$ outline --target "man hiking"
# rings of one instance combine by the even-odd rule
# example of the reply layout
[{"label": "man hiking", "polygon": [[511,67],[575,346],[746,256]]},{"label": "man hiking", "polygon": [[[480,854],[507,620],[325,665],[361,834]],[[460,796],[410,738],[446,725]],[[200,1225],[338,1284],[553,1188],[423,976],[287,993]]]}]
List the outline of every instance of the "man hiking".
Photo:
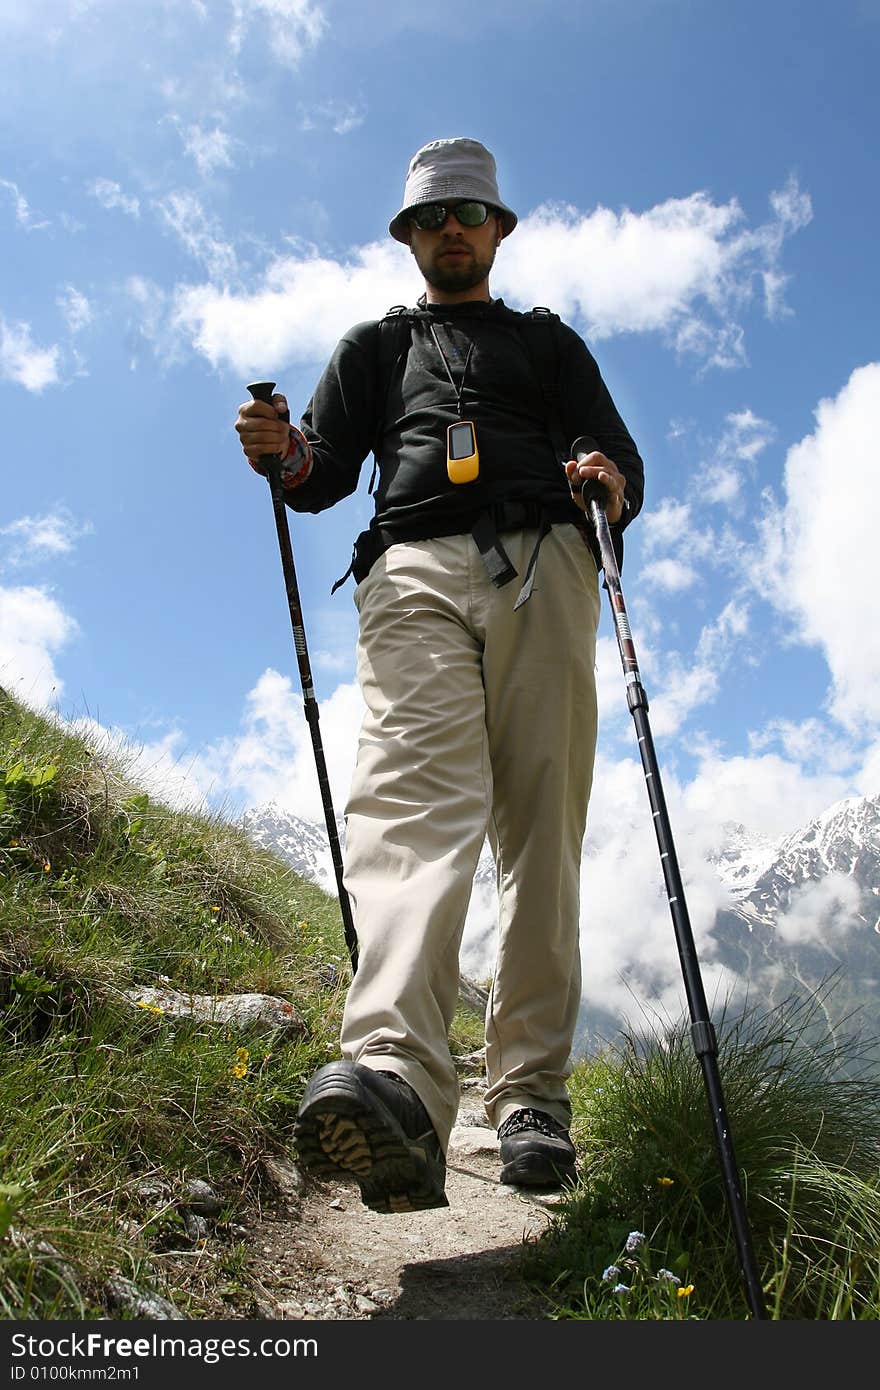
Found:
[{"label": "man hiking", "polygon": [[[445,1207],[445,1154],[458,1103],[458,1081],[447,1039],[459,989],[459,952],[477,861],[487,835],[497,867],[499,941],[486,1015],[486,1114],[500,1137],[501,1182],[554,1187],[576,1179],[566,1082],[580,998],[579,903],[580,865],[596,743],[595,641],[600,612],[599,552],[578,491],[584,478],[604,485],[607,517],[618,557],[624,527],[639,511],[643,493],[643,462],[583,339],[547,311],[515,312],[490,294],[489,278],[498,246],[517,226],[517,216],[499,197],[494,156],[476,139],[433,140],[412,157],[390,235],[409,247],[425,281],[424,295],[412,309],[353,326],[340,340],[297,427],[288,425],[285,397],[243,404],[235,425],[248,461],[281,454],[286,501],[295,512],[320,512],[355,490],[363,461],[372,449],[378,470],[373,521],[356,542],[352,564],[359,621],[358,678],[366,708],[345,819],[345,878],[357,935],[357,967],[346,998],[340,1041],[343,1060],[320,1067],[305,1090],[294,1130],[300,1161],[313,1175],[358,1181],[364,1204],[378,1212]],[[568,456],[581,434],[597,445],[580,464]]]}]

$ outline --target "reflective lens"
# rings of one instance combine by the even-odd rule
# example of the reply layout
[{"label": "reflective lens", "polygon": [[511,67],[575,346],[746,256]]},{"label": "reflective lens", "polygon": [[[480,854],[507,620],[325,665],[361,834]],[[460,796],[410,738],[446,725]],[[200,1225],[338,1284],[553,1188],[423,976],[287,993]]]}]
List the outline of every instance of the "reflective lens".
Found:
[{"label": "reflective lens", "polygon": [[460,225],[467,227],[475,227],[483,225],[490,214],[491,208],[483,202],[467,201],[452,206],[439,203],[426,204],[413,210],[409,218],[420,230],[433,231],[441,229],[445,224],[450,213],[454,214]]}]

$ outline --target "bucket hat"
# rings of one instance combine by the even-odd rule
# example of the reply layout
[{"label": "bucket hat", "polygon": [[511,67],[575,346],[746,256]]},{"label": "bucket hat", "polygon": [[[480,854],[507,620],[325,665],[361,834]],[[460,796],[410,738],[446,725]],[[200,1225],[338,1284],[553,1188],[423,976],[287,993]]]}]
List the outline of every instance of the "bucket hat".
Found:
[{"label": "bucket hat", "polygon": [[389,232],[397,241],[408,243],[407,219],[409,214],[415,207],[428,203],[451,199],[480,201],[490,205],[501,214],[503,236],[508,235],[517,224],[517,215],[501,201],[498,192],[495,159],[485,146],[475,139],[458,137],[432,141],[420,148],[410,161],[405,184],[402,207],[389,224]]}]

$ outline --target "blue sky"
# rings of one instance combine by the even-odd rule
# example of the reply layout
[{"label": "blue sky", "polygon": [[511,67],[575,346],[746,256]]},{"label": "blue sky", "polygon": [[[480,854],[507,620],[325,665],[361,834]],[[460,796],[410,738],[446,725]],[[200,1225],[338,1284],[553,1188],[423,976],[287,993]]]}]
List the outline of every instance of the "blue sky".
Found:
[{"label": "blue sky", "polygon": [[[709,922],[718,893],[702,864],[732,818],[765,837],[785,834],[838,799],[880,790],[880,617],[875,565],[880,407],[878,320],[878,1],[700,0],[503,0],[416,7],[393,0],[34,0],[0,6],[7,118],[0,132],[0,384],[5,430],[0,505],[0,683],[134,751],[138,773],[174,798],[237,812],[272,799],[321,820],[267,485],[246,467],[232,424],[249,380],[274,378],[299,413],[341,331],[421,291],[410,256],[387,236],[412,152],[430,138],[470,134],[495,152],[502,195],[521,218],[496,260],[491,289],[517,308],[546,303],[586,337],[646,462],[646,508],[629,532],[623,581],[679,850],[693,888],[692,917]],[[357,494],[324,515],[290,520],[335,805],[342,811],[359,722],[351,583],[329,596],[370,513],[367,462]],[[597,863],[589,893],[615,882],[624,850],[657,888],[656,849],[608,611],[603,612],[598,672],[603,720],[589,833]]]}]

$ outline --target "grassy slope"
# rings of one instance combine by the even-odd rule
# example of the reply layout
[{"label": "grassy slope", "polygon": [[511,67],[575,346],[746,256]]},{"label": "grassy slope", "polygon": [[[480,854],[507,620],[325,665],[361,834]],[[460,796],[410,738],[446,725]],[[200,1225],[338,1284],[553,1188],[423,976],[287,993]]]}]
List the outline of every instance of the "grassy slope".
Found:
[{"label": "grassy slope", "polygon": [[[187,1317],[248,1316],[246,1257],[235,1231],[241,1212],[271,1196],[273,1164],[289,1155],[292,1122],[305,1081],[316,1066],[334,1056],[349,970],[337,903],[219,817],[171,811],[132,785],[118,759],[0,694],[0,1109],[6,1118],[0,1140],[0,1319],[106,1317],[108,1277],[117,1273],[172,1299]],[[587,1176],[538,1246],[526,1252],[529,1274],[552,1292],[560,1318],[743,1318],[745,1307],[699,1072],[684,1028],[663,1038],[636,1040],[580,1066],[572,1079],[575,1136]],[[749,1208],[771,1313],[783,1317],[877,1317],[880,1310],[880,1107],[876,1083],[839,1076],[840,1057],[800,1045],[804,1019],[779,1014],[740,1025],[724,1040],[721,1062],[738,1157],[748,1176]],[[149,985],[214,997],[263,992],[292,1005],[304,1025],[299,1032],[205,1022],[134,1004],[125,992]],[[205,1249],[182,1195],[191,1178],[206,1180],[219,1198],[201,1284],[189,1276],[183,1255]],[[455,1052],[469,1052],[481,1044],[481,1019],[460,1010],[450,1039]]]}]

